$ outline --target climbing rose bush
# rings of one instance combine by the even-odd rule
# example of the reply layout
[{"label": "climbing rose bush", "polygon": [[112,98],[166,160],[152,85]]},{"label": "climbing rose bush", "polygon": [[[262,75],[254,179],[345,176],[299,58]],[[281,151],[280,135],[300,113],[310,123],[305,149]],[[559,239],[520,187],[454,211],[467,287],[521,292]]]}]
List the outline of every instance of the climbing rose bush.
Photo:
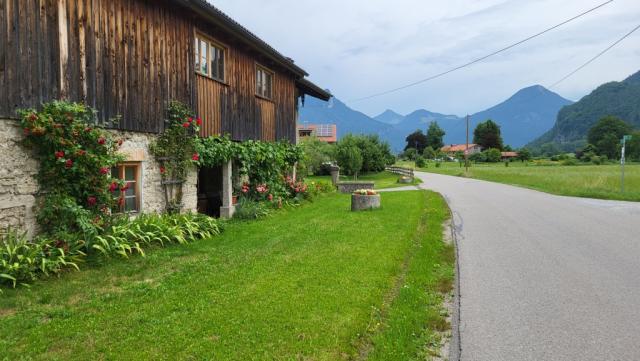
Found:
[{"label": "climbing rose bush", "polygon": [[104,216],[108,215],[118,200],[114,195],[115,191],[125,187],[120,180],[112,179],[110,169],[124,159],[116,152],[123,141],[115,139],[98,124],[95,110],[82,104],[57,101],[44,104],[41,112],[33,109],[20,110],[21,123],[25,137],[24,143],[33,150],[40,164],[38,176],[38,182],[44,198],[39,209],[38,221],[45,232],[76,232],[87,228],[87,217],[96,225],[101,223]]}]

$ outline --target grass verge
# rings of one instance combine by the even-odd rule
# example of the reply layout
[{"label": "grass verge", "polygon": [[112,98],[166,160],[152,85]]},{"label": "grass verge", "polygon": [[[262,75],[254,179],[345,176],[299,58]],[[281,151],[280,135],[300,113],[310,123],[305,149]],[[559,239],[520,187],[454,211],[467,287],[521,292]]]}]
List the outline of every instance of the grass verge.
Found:
[{"label": "grass verge", "polygon": [[604,199],[634,201],[640,201],[640,164],[628,164],[625,168],[625,192],[621,192],[621,170],[620,165],[611,164],[605,165],[587,165],[567,166],[559,165],[547,166],[525,165],[519,162],[512,162],[509,167],[505,167],[504,163],[488,164],[473,164],[468,174],[456,163],[442,163],[440,168],[436,168],[433,163],[427,168],[418,169],[422,171],[457,176],[467,176],[472,178],[519,186],[559,195]]},{"label": "grass verge", "polygon": [[445,204],[436,193],[413,191],[383,195],[383,210],[354,213],[349,211],[349,195],[332,194],[298,209],[288,209],[256,222],[231,222],[222,236],[182,246],[156,250],[146,256],[125,261],[115,260],[33,285],[30,289],[7,290],[0,298],[0,359],[67,360],[122,359],[309,360],[346,360],[359,358],[362,344],[370,343],[370,359],[403,359],[396,355],[418,355],[438,337],[437,330],[447,328],[439,295],[453,280],[452,251],[442,244],[440,222],[444,218]]},{"label": "grass verge", "polygon": [[[399,175],[384,171],[384,172],[360,175],[358,178],[358,181],[373,181],[375,185],[375,189],[395,188],[408,186],[420,184],[422,181],[416,177],[412,184],[406,184],[398,183]],[[310,181],[320,181],[331,182],[331,177],[329,176],[311,176],[306,178]],[[342,181],[353,181],[353,177],[341,176],[340,179]]]}]

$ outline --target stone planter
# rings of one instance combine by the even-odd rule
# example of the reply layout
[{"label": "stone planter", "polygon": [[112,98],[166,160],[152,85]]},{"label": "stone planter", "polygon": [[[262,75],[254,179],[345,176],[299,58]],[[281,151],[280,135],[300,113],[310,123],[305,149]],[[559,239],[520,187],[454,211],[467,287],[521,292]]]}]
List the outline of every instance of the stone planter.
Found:
[{"label": "stone planter", "polygon": [[349,182],[341,182],[337,183],[338,191],[341,193],[352,193],[357,190],[362,189],[373,189],[374,187],[374,182],[360,181],[353,181]]},{"label": "stone planter", "polygon": [[398,183],[405,184],[409,184],[413,183],[413,178],[409,177],[401,177],[398,179]]},{"label": "stone planter", "polygon": [[375,209],[380,208],[381,204],[381,199],[380,194],[372,195],[368,195],[352,194],[351,201],[351,211],[358,211]]}]

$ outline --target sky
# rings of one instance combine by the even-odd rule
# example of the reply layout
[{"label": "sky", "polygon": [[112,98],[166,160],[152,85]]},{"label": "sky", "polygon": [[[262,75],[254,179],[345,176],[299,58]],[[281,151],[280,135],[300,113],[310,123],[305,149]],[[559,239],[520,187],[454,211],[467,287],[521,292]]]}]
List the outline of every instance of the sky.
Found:
[{"label": "sky", "polygon": [[[354,100],[404,85],[471,61],[546,29],[600,4],[606,0],[267,0],[208,0],[213,4],[305,69],[313,82],[326,89],[353,108],[374,117],[388,108],[405,115],[419,108],[446,114],[464,115],[478,112],[505,100],[521,88],[537,84],[549,86],[575,69],[640,24],[640,0],[617,0],[581,18],[528,42],[480,63],[429,82],[391,94],[364,101]],[[578,100],[604,82],[622,80],[640,69],[640,29],[591,65],[551,90],[569,99]]]}]

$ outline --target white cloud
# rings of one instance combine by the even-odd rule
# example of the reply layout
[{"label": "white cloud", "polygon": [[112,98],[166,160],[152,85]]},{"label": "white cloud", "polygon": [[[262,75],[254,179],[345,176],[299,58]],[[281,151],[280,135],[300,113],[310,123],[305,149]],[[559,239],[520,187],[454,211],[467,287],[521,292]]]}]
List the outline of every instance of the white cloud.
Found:
[{"label": "white cloud", "polygon": [[[410,0],[323,0],[271,0],[267,1],[235,0],[219,0],[211,2],[311,73],[311,79],[357,109],[373,115],[389,108],[405,114],[418,108],[461,115],[478,111],[502,101],[519,89],[534,84],[550,85],[595,55],[638,24],[640,17],[640,0],[618,0],[582,18],[484,62],[436,80],[396,93],[366,101],[354,103],[348,101],[412,82],[480,57],[560,22],[603,2],[603,0]],[[597,61],[554,89],[559,94],[574,100],[585,95],[601,83],[622,79],[639,70],[640,30]]]}]

